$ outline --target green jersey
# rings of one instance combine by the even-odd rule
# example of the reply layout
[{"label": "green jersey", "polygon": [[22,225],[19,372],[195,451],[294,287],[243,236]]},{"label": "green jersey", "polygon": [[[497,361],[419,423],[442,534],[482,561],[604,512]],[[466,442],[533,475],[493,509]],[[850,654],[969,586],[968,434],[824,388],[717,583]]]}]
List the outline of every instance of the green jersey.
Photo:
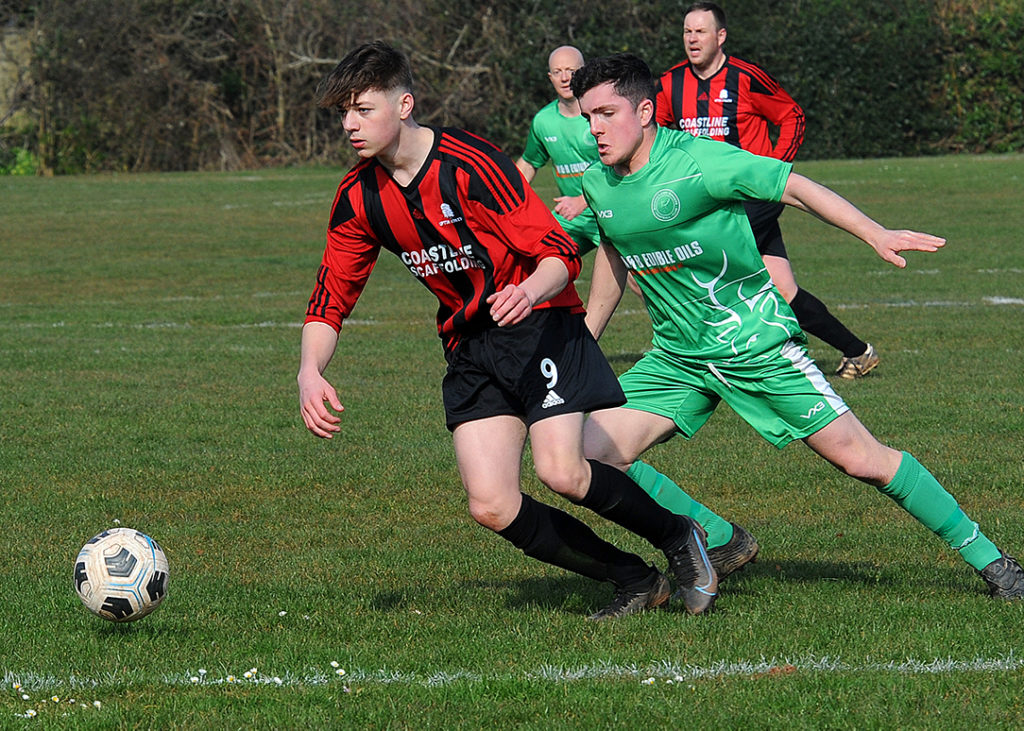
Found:
[{"label": "green jersey", "polygon": [[[582,177],[585,170],[599,160],[596,142],[590,133],[588,121],[580,115],[568,117],[561,115],[557,99],[539,110],[532,121],[522,158],[537,170],[551,160],[557,187],[561,196],[578,196],[582,194]],[[599,242],[599,231],[591,209],[586,208],[570,222],[556,213],[555,217],[566,231],[579,245],[581,254],[596,248]]]},{"label": "green jersey", "polygon": [[590,133],[589,124],[581,115],[566,117],[560,113],[557,99],[543,107],[533,118],[522,157],[533,167],[539,169],[551,159],[557,187],[562,196],[578,196],[582,194],[581,182],[584,171],[592,164],[599,160],[596,141]]},{"label": "green jersey", "polygon": [[754,199],[780,201],[792,164],[746,152],[729,144],[659,127],[647,164],[637,172],[622,178],[606,165],[594,166],[584,175],[583,186],[588,203],[596,213],[603,240],[615,248],[641,288],[653,323],[655,346],[684,357],[724,363],[746,361],[772,351],[788,340],[804,338],[792,310],[774,287],[756,247],[742,201]]}]

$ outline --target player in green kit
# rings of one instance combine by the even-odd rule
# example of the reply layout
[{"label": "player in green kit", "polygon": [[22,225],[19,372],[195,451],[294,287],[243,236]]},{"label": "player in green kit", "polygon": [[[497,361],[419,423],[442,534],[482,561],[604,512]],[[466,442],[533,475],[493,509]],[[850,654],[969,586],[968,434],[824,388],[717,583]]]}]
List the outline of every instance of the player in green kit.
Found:
[{"label": "player in green kit", "polygon": [[[596,143],[571,87],[572,74],[585,63],[582,53],[574,46],[559,46],[548,57],[548,77],[558,97],[542,108],[533,118],[523,154],[516,163],[527,182],[532,182],[538,170],[550,160],[559,192],[553,214],[563,228],[578,245],[582,255],[596,249],[600,242],[600,233],[594,214],[583,196],[582,180],[585,169],[600,162]],[[697,520],[707,532],[708,556],[719,577],[723,578],[756,558],[760,546],[755,538],[741,527],[724,520],[691,499],[683,491],[672,491],[673,482],[642,461],[636,460],[628,473],[668,508]],[[642,297],[640,290],[630,275],[626,282],[634,293]]]},{"label": "player in green kit", "polygon": [[[596,140],[602,164],[584,174],[583,191],[601,226],[602,242],[597,255],[587,309],[587,326],[599,338],[621,297],[627,272],[632,273],[642,290],[654,329],[653,349],[619,378],[628,400],[625,406],[592,413],[584,432],[586,455],[629,471],[646,449],[677,434],[691,439],[722,399],[777,448],[798,439],[843,472],[877,488],[941,538],[983,577],[993,598],[1024,599],[1024,572],[1016,560],[999,550],[963,511],[952,496],[911,455],[880,444],[834,391],[805,349],[806,340],[793,313],[772,282],[759,255],[742,203],[747,200],[772,200],[800,208],[868,243],[881,258],[901,268],[906,266],[901,251],[936,252],[946,240],[923,233],[886,229],[829,189],[793,172],[789,163],[748,153],[727,144],[656,126],[654,119],[655,84],[647,64],[629,53],[589,61],[574,74],[572,88]],[[692,511],[708,511],[661,477],[659,502],[690,500]]]},{"label": "player in green kit", "polygon": [[531,183],[538,170],[551,160],[556,183],[560,194],[555,200],[554,215],[562,227],[579,246],[581,256],[599,245],[599,233],[596,221],[582,194],[581,180],[584,170],[598,160],[597,147],[570,87],[572,75],[584,62],[582,53],[573,46],[562,46],[553,50],[548,59],[548,77],[558,97],[538,111],[532,120],[523,155],[515,162],[527,181]]}]

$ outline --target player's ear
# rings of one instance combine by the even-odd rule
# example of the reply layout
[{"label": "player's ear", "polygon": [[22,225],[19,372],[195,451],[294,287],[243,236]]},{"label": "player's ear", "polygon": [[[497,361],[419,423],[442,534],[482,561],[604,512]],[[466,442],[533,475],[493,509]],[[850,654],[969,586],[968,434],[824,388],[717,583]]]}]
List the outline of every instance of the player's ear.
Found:
[{"label": "player's ear", "polygon": [[641,125],[645,127],[651,123],[655,114],[655,105],[653,100],[649,99],[645,99],[637,105],[636,113],[638,114]]},{"label": "player's ear", "polygon": [[414,96],[409,92],[404,92],[399,99],[399,111],[401,120],[405,120],[410,117],[414,107]]}]

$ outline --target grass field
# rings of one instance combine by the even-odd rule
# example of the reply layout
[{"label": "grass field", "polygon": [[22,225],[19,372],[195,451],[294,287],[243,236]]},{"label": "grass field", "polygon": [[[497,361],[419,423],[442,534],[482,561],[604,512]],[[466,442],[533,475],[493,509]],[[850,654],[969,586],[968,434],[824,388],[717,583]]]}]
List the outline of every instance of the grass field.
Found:
[{"label": "grass field", "polygon": [[[725,582],[716,613],[696,619],[672,610],[594,626],[584,618],[608,601],[611,590],[527,559],[468,518],[440,408],[441,351],[432,325],[434,302],[389,254],[382,258],[328,372],[347,406],[342,437],[326,443],[307,434],[298,415],[295,382],[299,326],[320,257],[327,214],[340,170],[279,170],[248,174],[184,174],[0,180],[0,478],[4,540],[0,560],[0,729],[42,722],[50,728],[397,728],[856,727],[1011,728],[1024,723],[1024,606],[990,601],[979,578],[940,542],[875,491],[842,477],[797,443],[778,453],[723,407],[692,443],[677,440],[653,449],[648,458],[720,513],[748,527],[763,543],[760,561]],[[911,255],[908,270],[890,268],[859,243],[796,211],[782,221],[798,280],[878,348],[883,364],[868,379],[834,384],[879,438],[914,453],[953,492],[993,539],[1011,553],[1024,553],[1024,206],[1024,156],[804,163],[797,169],[839,190],[885,223],[946,235],[950,244],[935,255]],[[115,626],[88,615],[72,590],[73,559],[84,540],[115,523],[144,530],[162,543],[172,565],[169,598],[156,613],[135,625]],[[625,370],[649,343],[645,316],[629,293],[601,344],[617,370]],[[569,507],[608,538],[659,561],[644,542]],[[837,355],[814,340],[810,351],[830,372]],[[544,489],[531,477],[524,489],[540,497]]]}]

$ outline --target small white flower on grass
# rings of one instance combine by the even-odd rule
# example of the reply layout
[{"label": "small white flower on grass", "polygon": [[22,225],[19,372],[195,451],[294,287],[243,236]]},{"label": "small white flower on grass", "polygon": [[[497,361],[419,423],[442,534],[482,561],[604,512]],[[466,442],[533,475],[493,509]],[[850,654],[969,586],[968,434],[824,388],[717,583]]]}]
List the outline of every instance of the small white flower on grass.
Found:
[{"label": "small white flower on grass", "polygon": [[655,683],[655,679],[652,677],[650,677],[642,681],[642,684],[647,685],[652,685]]},{"label": "small white flower on grass", "polygon": [[679,682],[683,682],[684,680],[683,676],[677,675],[674,677],[674,681],[678,683]]},{"label": "small white flower on grass", "polygon": [[36,716],[37,712],[33,709],[29,709],[25,712],[24,717],[27,718],[32,718]]},{"label": "small white flower on grass", "polygon": [[234,683],[236,680],[235,676],[231,675],[228,675],[226,679],[227,683]]},{"label": "small white flower on grass", "polygon": [[49,699],[54,703],[58,703],[61,701],[60,700],[59,696],[55,695],[54,695]]},{"label": "small white flower on grass", "polygon": [[287,611],[283,610],[282,610],[278,612],[278,616],[283,617],[287,615]]},{"label": "small white flower on grass", "polygon": [[283,684],[283,680],[279,677],[278,676],[274,676],[272,680],[273,680],[274,683],[278,685],[282,685]]},{"label": "small white flower on grass", "polygon": [[21,684],[17,682],[13,682],[12,684],[12,688],[16,691],[20,690],[22,688]]},{"label": "small white flower on grass", "polygon": [[31,697],[27,694],[22,694],[21,696],[22,700],[29,700],[30,698]]},{"label": "small white flower on grass", "polygon": [[341,665],[336,661],[331,661],[330,665],[334,668],[337,668]]},{"label": "small white flower on grass", "polygon": [[113,521],[115,525],[120,525],[121,522],[120,519],[115,518]]},{"label": "small white flower on grass", "polygon": [[201,676],[205,676],[207,673],[207,671],[205,669],[201,668],[198,671],[199,675]]},{"label": "small white flower on grass", "polygon": [[93,706],[98,709],[99,709],[103,706],[102,705],[101,701],[97,700],[93,701]]},{"label": "small white flower on grass", "polygon": [[342,668],[338,668],[335,672],[339,677],[342,676],[346,675],[346,671]]},{"label": "small white flower on grass", "polygon": [[197,684],[201,681],[200,680],[198,676],[191,676],[190,680],[193,684]]}]

